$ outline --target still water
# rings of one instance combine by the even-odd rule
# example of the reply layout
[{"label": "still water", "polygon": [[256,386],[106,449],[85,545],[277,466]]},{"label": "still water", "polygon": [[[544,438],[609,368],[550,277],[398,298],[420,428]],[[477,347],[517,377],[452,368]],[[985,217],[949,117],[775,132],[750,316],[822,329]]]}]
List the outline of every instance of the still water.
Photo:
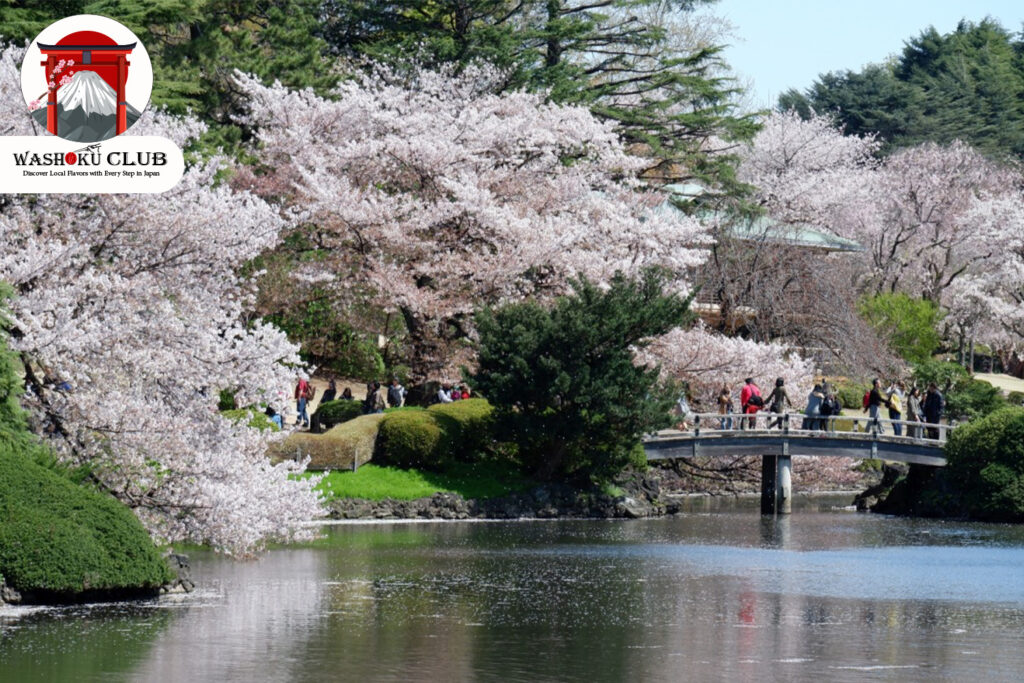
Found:
[{"label": "still water", "polygon": [[527,681],[1017,681],[1024,680],[1024,527],[884,518],[837,509],[847,498],[798,500],[792,517],[762,520],[755,501],[693,500],[686,514],[658,520],[362,524],[329,526],[322,541],[307,547],[274,550],[254,561],[236,562],[199,552],[191,554],[196,592],[145,603],[50,609],[0,608],[0,681]]}]

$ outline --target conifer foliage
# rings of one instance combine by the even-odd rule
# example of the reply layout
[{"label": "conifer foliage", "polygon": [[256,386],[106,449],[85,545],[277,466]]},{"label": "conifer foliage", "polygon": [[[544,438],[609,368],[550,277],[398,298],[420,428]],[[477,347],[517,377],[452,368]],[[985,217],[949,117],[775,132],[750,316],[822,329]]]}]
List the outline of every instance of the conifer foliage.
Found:
[{"label": "conifer foliage", "polygon": [[623,469],[642,435],[667,427],[674,393],[658,381],[659,368],[635,363],[634,351],[647,345],[649,338],[663,334],[687,320],[689,300],[665,292],[667,281],[660,271],[646,270],[634,281],[617,274],[605,291],[583,277],[573,282],[573,295],[558,299],[550,309],[530,301],[482,311],[477,317],[480,335],[478,370],[470,376],[472,384],[496,406],[496,418],[506,439],[518,444],[521,463],[544,479],[603,479]]}]

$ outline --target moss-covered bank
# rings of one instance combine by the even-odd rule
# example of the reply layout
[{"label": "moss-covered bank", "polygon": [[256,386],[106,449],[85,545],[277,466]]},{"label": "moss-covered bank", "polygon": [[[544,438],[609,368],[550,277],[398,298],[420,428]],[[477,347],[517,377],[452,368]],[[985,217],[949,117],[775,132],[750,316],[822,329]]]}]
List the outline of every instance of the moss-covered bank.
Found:
[{"label": "moss-covered bank", "polygon": [[130,510],[112,498],[79,485],[0,444],[0,571],[7,585],[20,593],[22,601],[36,603],[64,603],[152,595],[174,578],[166,562]]},{"label": "moss-covered bank", "polygon": [[[39,464],[48,458],[46,449],[28,429],[18,399],[20,388],[18,365],[5,344],[2,313],[0,309],[0,602],[65,603],[152,595],[175,577],[133,512],[113,498],[72,481],[57,470]],[[0,305],[4,294],[0,288]]]}]

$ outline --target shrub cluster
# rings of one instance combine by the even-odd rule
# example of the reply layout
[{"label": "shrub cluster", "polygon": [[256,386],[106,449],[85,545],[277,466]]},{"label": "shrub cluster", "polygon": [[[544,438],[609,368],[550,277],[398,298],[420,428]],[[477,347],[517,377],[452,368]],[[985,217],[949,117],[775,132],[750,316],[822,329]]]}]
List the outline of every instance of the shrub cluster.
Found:
[{"label": "shrub cluster", "polygon": [[951,433],[945,450],[948,461],[948,479],[958,483],[963,512],[971,518],[991,521],[1024,522],[1024,408],[1005,408],[987,416],[958,427]]},{"label": "shrub cluster", "polygon": [[322,403],[317,408],[316,415],[322,428],[327,429],[356,418],[362,415],[363,406],[361,401],[351,400],[335,400]]},{"label": "shrub cluster", "polygon": [[129,509],[110,497],[76,484],[16,453],[6,444],[0,443],[0,570],[7,583],[33,601],[61,602],[99,593],[154,591],[174,577],[142,526]]},{"label": "shrub cluster", "polygon": [[456,460],[471,461],[490,449],[492,441],[492,406],[484,399],[475,398],[446,404],[435,405],[424,411],[402,410],[387,414],[381,424],[374,458],[378,463],[407,468],[412,467],[437,470]]}]

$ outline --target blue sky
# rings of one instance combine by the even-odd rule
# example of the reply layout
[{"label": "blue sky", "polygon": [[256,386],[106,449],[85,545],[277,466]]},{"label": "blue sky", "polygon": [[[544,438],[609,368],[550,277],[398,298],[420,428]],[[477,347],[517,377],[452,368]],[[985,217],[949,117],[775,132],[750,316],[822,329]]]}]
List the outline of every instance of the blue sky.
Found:
[{"label": "blue sky", "polygon": [[1024,2],[1017,0],[864,0],[858,2],[828,0],[721,0],[709,9],[713,14],[727,18],[735,27],[735,39],[723,55],[739,76],[752,81],[751,105],[756,108],[772,106],[780,93],[791,87],[803,90],[810,86],[819,73],[844,69],[858,70],[866,64],[880,61],[902,50],[905,42],[931,25],[943,33],[951,31],[962,18],[976,22],[990,15],[1011,32],[1020,33],[1024,19]]}]

